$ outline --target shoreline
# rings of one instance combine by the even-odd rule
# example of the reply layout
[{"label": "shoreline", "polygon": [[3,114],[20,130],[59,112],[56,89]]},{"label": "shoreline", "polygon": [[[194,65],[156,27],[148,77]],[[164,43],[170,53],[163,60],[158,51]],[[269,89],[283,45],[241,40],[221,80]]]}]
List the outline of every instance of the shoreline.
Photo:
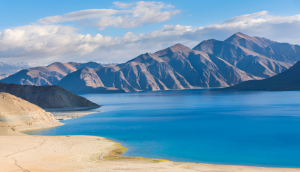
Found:
[{"label": "shoreline", "polygon": [[[300,168],[261,167],[253,166],[231,165],[212,164],[184,162],[176,162],[163,159],[155,159],[140,157],[119,156],[128,149],[119,143],[110,140],[103,137],[93,136],[51,136],[29,135],[22,133],[21,135],[11,136],[0,136],[0,166],[4,168],[5,171],[18,171],[22,172],[27,171],[33,172],[44,171],[102,171],[135,171],[140,172],[155,171],[182,172],[203,171],[226,172],[293,172],[300,171]],[[57,112],[56,118],[64,117],[63,120],[71,119],[84,116],[99,111],[83,111],[79,112],[73,111],[75,112]],[[70,118],[70,113],[73,114]]]},{"label": "shoreline", "polygon": [[53,112],[49,112],[52,113],[56,120],[67,120],[81,117],[91,114],[99,112],[102,112],[100,111],[57,111]]},{"label": "shoreline", "polygon": [[90,136],[39,136],[21,135],[19,136],[0,136],[0,162],[1,170],[8,172],[12,171],[17,172],[21,172],[28,171],[32,172],[49,171],[53,172],[78,171],[91,171],[124,172],[128,171],[145,172],[159,171],[164,172],[217,172],[295,172],[300,171],[300,169],[294,168],[281,168],[261,167],[230,165],[222,165],[199,163],[176,162],[165,160],[144,158],[142,157],[132,157],[120,156],[119,154],[127,150],[118,143],[112,141],[102,137]]}]

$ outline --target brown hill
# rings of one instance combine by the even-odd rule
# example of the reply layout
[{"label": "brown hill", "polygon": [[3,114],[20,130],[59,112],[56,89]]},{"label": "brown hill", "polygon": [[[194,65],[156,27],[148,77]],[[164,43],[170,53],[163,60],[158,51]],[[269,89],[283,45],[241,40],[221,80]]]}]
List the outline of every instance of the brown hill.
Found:
[{"label": "brown hill", "polygon": [[62,123],[58,122],[51,113],[47,112],[39,107],[27,101],[13,95],[6,93],[1,92],[0,95],[0,135],[15,133],[12,131],[19,131],[36,129],[52,127],[62,125]]}]

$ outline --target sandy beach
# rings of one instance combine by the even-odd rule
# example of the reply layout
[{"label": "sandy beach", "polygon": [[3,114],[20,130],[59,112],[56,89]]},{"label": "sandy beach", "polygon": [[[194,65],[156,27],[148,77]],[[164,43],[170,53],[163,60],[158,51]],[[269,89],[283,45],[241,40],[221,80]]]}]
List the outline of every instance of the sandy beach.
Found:
[{"label": "sandy beach", "polygon": [[0,172],[66,172],[64,171],[72,172],[76,171],[91,172],[113,172],[117,171],[122,172],[126,171],[145,172],[151,172],[155,171],[160,172],[192,172],[196,171],[207,172],[290,172],[300,171],[300,169],[274,168],[251,167],[245,166],[218,165],[189,163],[181,163],[169,161],[142,158],[124,157],[119,157],[117,154],[125,150],[116,143],[101,137],[85,136],[30,136],[22,134],[18,136],[0,136]]}]

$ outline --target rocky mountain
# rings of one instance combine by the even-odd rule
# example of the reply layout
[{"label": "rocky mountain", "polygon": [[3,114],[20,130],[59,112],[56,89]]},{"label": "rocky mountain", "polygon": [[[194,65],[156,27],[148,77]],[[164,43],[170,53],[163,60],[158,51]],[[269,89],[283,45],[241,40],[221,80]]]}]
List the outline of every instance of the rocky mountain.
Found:
[{"label": "rocky mountain", "polygon": [[148,90],[149,91],[159,90],[178,89],[204,87],[224,87],[245,81],[260,78],[247,73],[241,70],[222,59],[204,52],[193,50],[180,44],[176,44],[176,45],[152,54],[149,53],[143,54],[125,63],[110,67],[100,68],[96,69],[86,68],[82,69],[70,74],[59,82],[58,85],[69,90],[75,85],[77,90],[83,90],[88,87],[97,88],[110,87],[129,92],[130,91]]},{"label": "rocky mountain", "polygon": [[[244,47],[236,43],[235,39],[237,36],[242,34],[238,33],[232,36],[224,41],[219,41],[213,39],[201,42],[201,43],[192,49],[205,52],[209,54],[212,54],[221,58],[228,62],[239,69],[256,76],[264,78],[270,77],[275,75],[291,67],[291,64],[278,61],[272,59],[253,51],[253,49],[256,50],[255,45],[254,44],[252,49],[250,45]],[[254,37],[245,36],[249,41],[254,39],[257,44],[261,45],[265,45],[264,41],[258,42],[259,39]]]},{"label": "rocky mountain", "polygon": [[294,45],[287,43],[281,43],[264,38],[258,37],[252,37],[242,33],[238,32],[227,39],[224,42],[230,43],[247,49],[262,55],[271,59],[275,60],[292,64],[300,60],[300,46],[298,45]]},{"label": "rocky mountain", "polygon": [[79,96],[64,89],[58,86],[52,85],[54,86],[36,86],[24,85],[10,84],[0,83],[0,92],[5,92],[14,95],[30,102],[48,111],[60,111],[81,110],[85,110],[90,109],[99,108],[100,106],[90,101],[83,97]]},{"label": "rocky mountain", "polygon": [[23,85],[34,85],[38,86],[47,85],[56,85],[58,82],[60,80],[68,74],[69,74],[77,70],[85,67],[89,67],[93,68],[104,67],[100,64],[95,62],[81,63],[69,62],[71,63],[65,63],[55,62],[48,66],[35,67],[33,68],[22,70],[8,77],[1,80],[1,82],[10,84],[11,83]]},{"label": "rocky mountain", "polygon": [[24,62],[18,63],[8,63],[0,62],[0,74],[12,74],[17,72],[23,69],[26,69],[31,67],[26,63]]},{"label": "rocky mountain", "polygon": [[0,135],[13,133],[15,131],[38,129],[52,127],[63,124],[56,120],[52,114],[29,102],[18,97],[14,96],[10,94],[1,92],[0,95]]},{"label": "rocky mountain", "polygon": [[248,90],[269,91],[283,91],[300,90],[300,62],[297,62],[296,64],[289,69],[279,74],[269,78],[263,79],[265,80],[256,80],[243,82],[239,84],[229,87],[221,89],[222,90]]}]

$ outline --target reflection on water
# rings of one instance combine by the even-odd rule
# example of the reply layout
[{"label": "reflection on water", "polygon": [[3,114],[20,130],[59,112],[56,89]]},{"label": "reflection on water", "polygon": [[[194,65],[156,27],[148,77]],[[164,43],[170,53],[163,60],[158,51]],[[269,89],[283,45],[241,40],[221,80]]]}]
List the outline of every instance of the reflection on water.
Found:
[{"label": "reflection on water", "polygon": [[118,142],[129,148],[125,155],[130,156],[140,156],[152,158],[160,158],[178,161],[198,162],[228,164],[292,167],[300,167],[300,105],[300,92],[221,92],[202,90],[185,90],[181,91],[166,91],[111,94],[97,94],[81,95],[103,106],[99,110],[104,111],[80,118],[64,121],[66,125],[46,130],[39,131],[29,134],[58,135],[88,135],[103,136]]}]

